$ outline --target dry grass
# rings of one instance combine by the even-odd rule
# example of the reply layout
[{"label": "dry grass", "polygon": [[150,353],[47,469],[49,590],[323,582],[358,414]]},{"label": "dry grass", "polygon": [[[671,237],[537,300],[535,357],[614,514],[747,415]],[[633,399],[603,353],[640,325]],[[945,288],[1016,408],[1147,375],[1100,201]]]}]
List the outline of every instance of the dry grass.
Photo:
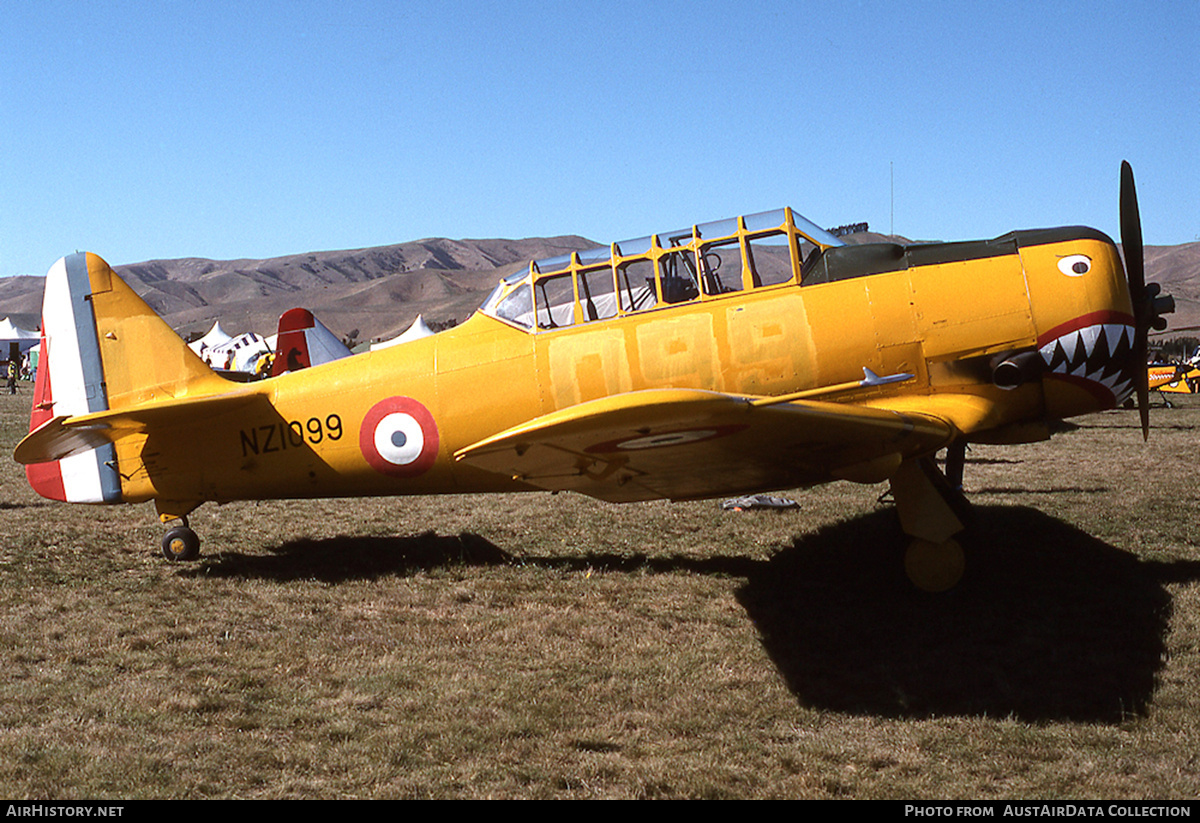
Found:
[{"label": "dry grass", "polygon": [[[615,507],[572,496],[359,500],[204,507],[193,519],[206,553],[196,564],[170,565],[157,554],[160,531],[150,507],[86,508],[52,504],[34,496],[11,460],[0,464],[0,795],[33,798],[280,797],[1193,798],[1200,793],[1200,552],[1196,544],[1198,402],[1156,414],[1157,429],[1145,447],[1130,411],[1096,415],[1049,443],[1015,448],[978,447],[969,454],[967,485],[977,506],[968,578],[948,596],[920,596],[903,582],[891,510],[876,503],[880,488],[839,484],[798,494],[800,512],[724,514],[715,503]],[[29,395],[0,398],[0,430],[9,449],[25,426]]]}]

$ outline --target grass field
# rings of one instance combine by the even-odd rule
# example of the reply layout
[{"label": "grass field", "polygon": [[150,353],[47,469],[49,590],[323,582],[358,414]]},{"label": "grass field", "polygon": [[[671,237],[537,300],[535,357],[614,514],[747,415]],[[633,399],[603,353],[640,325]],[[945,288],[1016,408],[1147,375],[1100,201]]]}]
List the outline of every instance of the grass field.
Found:
[{"label": "grass field", "polygon": [[[965,485],[976,505],[966,578],[954,592],[935,596],[916,593],[903,578],[893,511],[877,501],[883,488],[840,483],[795,494],[799,511],[729,513],[710,503],[613,506],[569,495],[353,500],[205,506],[191,518],[205,550],[199,563],[168,565],[157,550],[161,532],[151,507],[69,507],[36,498],[10,458],[0,463],[0,795],[13,798],[1106,798],[1194,798],[1200,794],[1200,549],[1197,542],[1200,402],[1155,412],[1150,444],[1143,444],[1134,411],[1086,417],[1047,444],[972,448]],[[0,441],[9,452],[26,427],[30,392],[0,398]]]}]

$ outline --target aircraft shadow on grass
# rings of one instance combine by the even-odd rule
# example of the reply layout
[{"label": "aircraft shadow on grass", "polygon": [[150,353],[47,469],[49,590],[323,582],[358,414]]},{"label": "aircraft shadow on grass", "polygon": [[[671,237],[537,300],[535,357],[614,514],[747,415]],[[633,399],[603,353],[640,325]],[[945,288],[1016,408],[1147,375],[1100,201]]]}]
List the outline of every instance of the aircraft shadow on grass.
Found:
[{"label": "aircraft shadow on grass", "polygon": [[272,554],[267,556],[222,552],[203,559],[199,567],[182,567],[178,573],[182,576],[267,579],[281,582],[310,579],[333,583],[411,573],[453,565],[484,566],[508,565],[518,560],[486,539],[475,534],[439,535],[431,531],[416,535],[337,537],[288,541],[272,549]]},{"label": "aircraft shadow on grass", "polygon": [[845,712],[900,717],[963,715],[1114,723],[1147,711],[1165,655],[1171,600],[1164,583],[1200,578],[1200,562],[1148,563],[1031,508],[976,505],[967,546],[967,574],[953,591],[934,595],[917,592],[904,580],[900,562],[902,551],[890,512],[880,511],[828,527],[798,540],[750,577],[738,597],[760,631],[765,648],[800,701],[809,706]]},{"label": "aircraft shadow on grass", "polygon": [[894,510],[882,509],[804,535],[767,561],[725,554],[706,559],[597,554],[550,557],[512,556],[479,535],[329,538],[286,542],[269,557],[222,553],[180,574],[286,580],[319,579],[334,583],[454,565],[524,565],[555,569],[708,574],[745,578],[737,597],[759,632],[764,648],[800,703],[810,707],[863,715],[913,718],[957,715],[1115,723],[1147,712],[1164,658],[1172,603],[1164,584],[1200,579],[1200,561],[1147,562],[1033,509],[1009,506],[976,506],[973,510],[967,574],[953,591],[931,595],[914,590],[902,572],[903,538],[897,533]]}]

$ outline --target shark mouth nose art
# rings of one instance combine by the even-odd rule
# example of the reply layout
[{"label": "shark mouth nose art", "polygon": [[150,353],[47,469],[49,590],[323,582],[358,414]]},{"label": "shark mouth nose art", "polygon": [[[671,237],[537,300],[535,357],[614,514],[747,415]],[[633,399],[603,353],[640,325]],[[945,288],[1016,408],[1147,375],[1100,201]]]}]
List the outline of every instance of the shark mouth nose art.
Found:
[{"label": "shark mouth nose art", "polygon": [[1138,366],[1134,349],[1135,321],[1131,315],[1117,312],[1097,312],[1080,317],[1056,327],[1038,338],[1038,348],[1049,376],[1082,386],[1101,400],[1117,407],[1133,393]]}]

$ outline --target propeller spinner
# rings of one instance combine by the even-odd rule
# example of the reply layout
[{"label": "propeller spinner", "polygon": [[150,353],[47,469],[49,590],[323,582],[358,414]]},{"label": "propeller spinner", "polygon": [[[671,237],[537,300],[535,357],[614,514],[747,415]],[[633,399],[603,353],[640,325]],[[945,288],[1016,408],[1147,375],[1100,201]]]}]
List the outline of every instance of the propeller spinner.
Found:
[{"label": "propeller spinner", "polygon": [[1138,370],[1136,392],[1142,430],[1144,439],[1148,439],[1149,419],[1148,337],[1151,328],[1161,331],[1166,328],[1166,322],[1162,315],[1173,312],[1175,307],[1173,298],[1169,295],[1163,295],[1158,284],[1147,285],[1145,281],[1144,254],[1140,217],[1132,169],[1128,161],[1123,161],[1121,168],[1120,211],[1120,227],[1127,279],[1136,319],[1134,355]]}]

